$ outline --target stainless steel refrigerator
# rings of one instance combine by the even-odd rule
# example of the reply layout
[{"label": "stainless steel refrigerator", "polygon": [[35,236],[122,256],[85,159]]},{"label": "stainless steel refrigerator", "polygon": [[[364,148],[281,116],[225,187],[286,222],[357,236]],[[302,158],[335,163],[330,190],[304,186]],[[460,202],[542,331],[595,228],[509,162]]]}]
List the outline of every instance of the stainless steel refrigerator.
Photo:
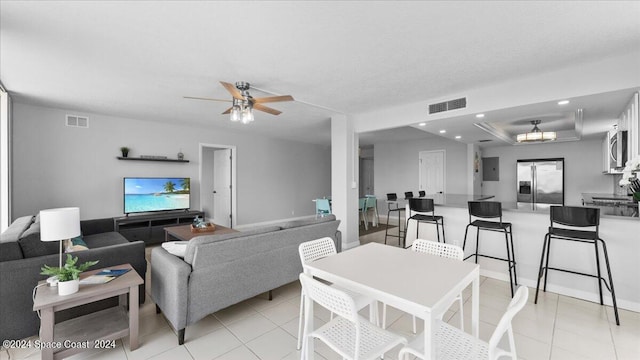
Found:
[{"label": "stainless steel refrigerator", "polygon": [[552,205],[564,205],[564,158],[554,158],[552,159],[539,159],[517,160],[517,204],[519,209],[530,209],[534,210],[548,208]]}]

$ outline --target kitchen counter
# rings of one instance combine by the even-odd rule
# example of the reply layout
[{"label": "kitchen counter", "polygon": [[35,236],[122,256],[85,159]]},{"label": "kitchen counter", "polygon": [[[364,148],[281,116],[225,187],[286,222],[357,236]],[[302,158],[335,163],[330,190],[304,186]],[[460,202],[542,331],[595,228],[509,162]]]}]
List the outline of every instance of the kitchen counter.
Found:
[{"label": "kitchen counter", "polygon": [[600,193],[582,193],[583,203],[586,206],[593,206],[601,209],[601,215],[618,216],[623,217],[638,218],[638,202],[634,200],[632,196]]}]

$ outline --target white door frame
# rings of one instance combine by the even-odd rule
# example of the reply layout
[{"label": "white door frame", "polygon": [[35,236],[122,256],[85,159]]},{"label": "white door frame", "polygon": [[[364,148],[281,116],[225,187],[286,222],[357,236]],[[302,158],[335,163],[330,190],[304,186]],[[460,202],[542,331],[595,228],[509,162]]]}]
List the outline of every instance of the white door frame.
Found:
[{"label": "white door frame", "polygon": [[[234,228],[237,226],[237,190],[236,168],[237,160],[236,146],[230,145],[215,144],[199,143],[199,184],[202,184],[203,168],[203,153],[205,148],[224,149],[230,149],[232,157],[231,166],[231,175],[232,177],[231,182],[232,186],[231,197],[231,218],[232,216],[231,227]],[[200,188],[200,201],[201,205],[204,194],[204,189]],[[200,209],[202,211],[202,205]]]},{"label": "white door frame", "polygon": [[418,188],[419,190],[422,183],[422,175],[420,159],[422,153],[442,153],[443,155],[443,190],[443,194],[446,194],[446,150],[444,149],[440,149],[438,150],[431,150],[419,151],[418,158],[418,163],[419,167],[418,176],[419,177],[418,181]]}]

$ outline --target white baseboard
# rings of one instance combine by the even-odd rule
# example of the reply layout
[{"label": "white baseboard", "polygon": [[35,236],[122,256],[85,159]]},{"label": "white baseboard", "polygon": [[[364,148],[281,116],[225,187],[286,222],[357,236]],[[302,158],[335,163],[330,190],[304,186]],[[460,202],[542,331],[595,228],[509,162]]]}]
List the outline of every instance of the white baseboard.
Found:
[{"label": "white baseboard", "polygon": [[[547,292],[557,293],[558,294],[596,303],[599,303],[599,294],[565,287],[552,284],[547,284]],[[507,282],[509,282],[509,278],[507,273],[493,271],[480,269],[480,275],[490,278]],[[624,300],[618,298],[617,301],[618,308],[636,312],[640,312],[640,303]],[[528,286],[532,291],[529,296],[531,297],[535,296],[535,290],[537,283],[537,279],[535,280],[518,277],[519,285]],[[603,300],[605,305],[613,306],[612,298],[604,288],[603,293]]]}]

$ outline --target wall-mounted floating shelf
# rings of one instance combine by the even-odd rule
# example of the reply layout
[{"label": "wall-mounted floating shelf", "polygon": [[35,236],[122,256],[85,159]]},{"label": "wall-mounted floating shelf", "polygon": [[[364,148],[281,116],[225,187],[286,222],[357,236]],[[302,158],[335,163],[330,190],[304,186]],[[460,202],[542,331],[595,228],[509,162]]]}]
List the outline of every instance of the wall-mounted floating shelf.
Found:
[{"label": "wall-mounted floating shelf", "polygon": [[130,157],[117,157],[118,160],[122,160],[143,161],[153,161],[170,162],[189,163],[189,160],[170,159],[154,158],[150,158]]}]

